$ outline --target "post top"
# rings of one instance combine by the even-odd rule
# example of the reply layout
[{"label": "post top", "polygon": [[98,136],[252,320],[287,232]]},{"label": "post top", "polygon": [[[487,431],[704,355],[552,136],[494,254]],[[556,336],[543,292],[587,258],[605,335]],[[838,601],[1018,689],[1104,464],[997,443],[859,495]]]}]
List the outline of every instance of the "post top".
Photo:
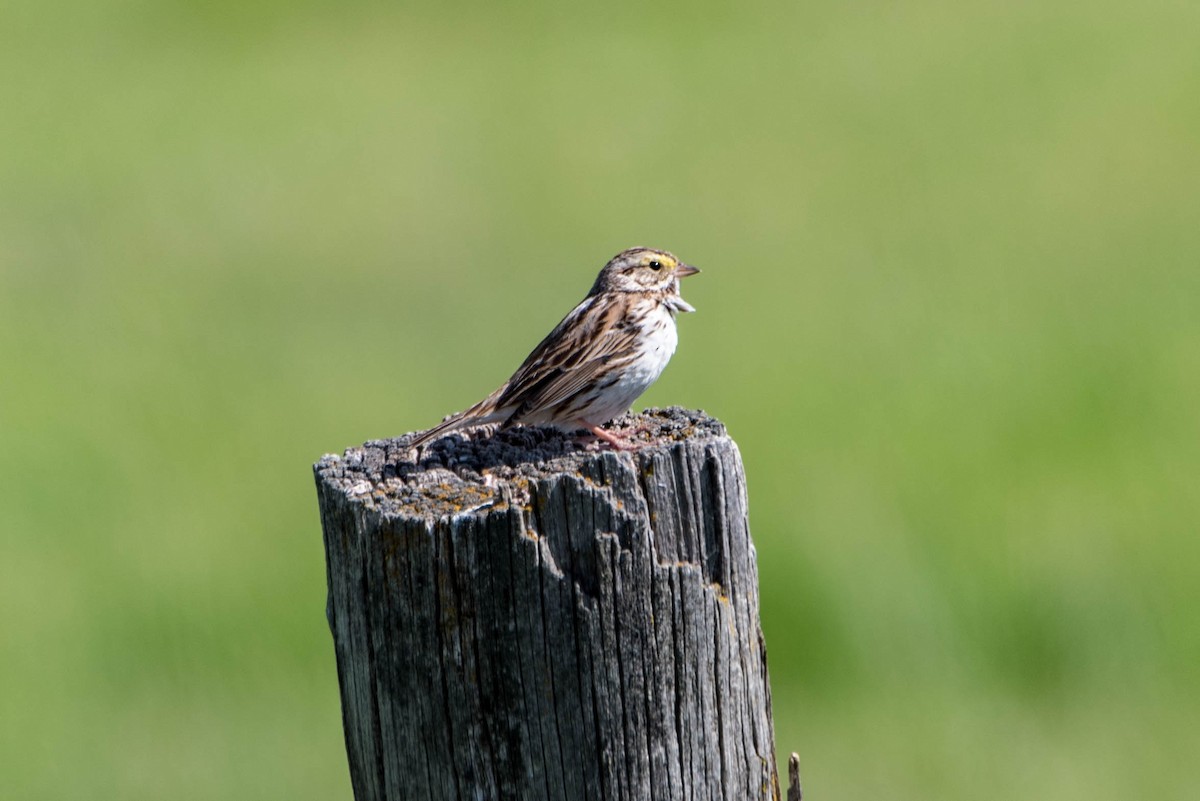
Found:
[{"label": "post top", "polygon": [[628,458],[631,467],[682,444],[729,440],[723,423],[700,411],[676,407],[650,409],[616,419],[608,428],[639,447],[631,451],[615,451],[605,445],[598,448],[575,435],[544,428],[520,427],[498,432],[484,428],[452,433],[416,451],[408,446],[415,433],[387,440],[371,440],[340,455],[328,454],[313,466],[319,482],[345,494],[350,499],[386,516],[437,518],[474,512],[492,505],[531,480],[561,474],[598,475],[604,472],[602,463]]}]

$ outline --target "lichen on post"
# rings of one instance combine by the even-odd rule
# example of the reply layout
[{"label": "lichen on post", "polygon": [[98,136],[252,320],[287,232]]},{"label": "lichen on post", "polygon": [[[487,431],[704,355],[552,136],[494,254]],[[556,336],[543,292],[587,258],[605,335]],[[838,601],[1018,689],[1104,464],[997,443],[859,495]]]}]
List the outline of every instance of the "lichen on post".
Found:
[{"label": "lichen on post", "polygon": [[747,519],[745,478],[738,449],[719,422],[701,413],[672,408],[620,419],[613,426],[639,446],[631,452],[587,447],[578,437],[537,429],[455,434],[414,453],[405,438],[370,442],[315,465],[328,568],[330,622],[335,646],[352,783],[356,799],[710,799],[728,801],[779,798],[764,642],[759,622],[757,572]]}]

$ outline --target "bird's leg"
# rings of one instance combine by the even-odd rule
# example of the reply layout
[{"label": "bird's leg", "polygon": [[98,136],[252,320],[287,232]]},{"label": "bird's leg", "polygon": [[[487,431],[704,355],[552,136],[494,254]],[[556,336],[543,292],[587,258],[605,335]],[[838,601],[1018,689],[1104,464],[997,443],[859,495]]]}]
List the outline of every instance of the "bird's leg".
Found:
[{"label": "bird's leg", "polygon": [[591,424],[586,421],[579,421],[582,427],[588,430],[599,439],[607,443],[616,450],[634,450],[637,446],[624,440],[596,425]]}]

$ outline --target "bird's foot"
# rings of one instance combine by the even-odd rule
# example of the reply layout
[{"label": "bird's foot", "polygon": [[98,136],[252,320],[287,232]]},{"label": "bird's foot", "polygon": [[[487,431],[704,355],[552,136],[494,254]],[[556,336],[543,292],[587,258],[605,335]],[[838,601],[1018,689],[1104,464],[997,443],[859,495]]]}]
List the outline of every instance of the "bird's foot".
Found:
[{"label": "bird's foot", "polygon": [[587,428],[594,436],[606,443],[616,450],[636,450],[638,446],[623,439],[604,429],[597,425],[588,425]]}]

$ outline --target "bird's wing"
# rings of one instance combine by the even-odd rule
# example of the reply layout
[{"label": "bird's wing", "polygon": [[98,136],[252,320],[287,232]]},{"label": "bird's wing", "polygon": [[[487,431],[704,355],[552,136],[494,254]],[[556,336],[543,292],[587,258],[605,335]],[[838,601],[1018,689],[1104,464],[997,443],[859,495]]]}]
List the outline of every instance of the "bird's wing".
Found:
[{"label": "bird's wing", "polygon": [[592,385],[612,359],[633,352],[637,335],[637,327],[625,323],[625,303],[606,296],[594,296],[588,298],[573,310],[534,350],[498,394],[494,408],[509,410],[508,423],[518,423],[530,412],[556,406]]}]

